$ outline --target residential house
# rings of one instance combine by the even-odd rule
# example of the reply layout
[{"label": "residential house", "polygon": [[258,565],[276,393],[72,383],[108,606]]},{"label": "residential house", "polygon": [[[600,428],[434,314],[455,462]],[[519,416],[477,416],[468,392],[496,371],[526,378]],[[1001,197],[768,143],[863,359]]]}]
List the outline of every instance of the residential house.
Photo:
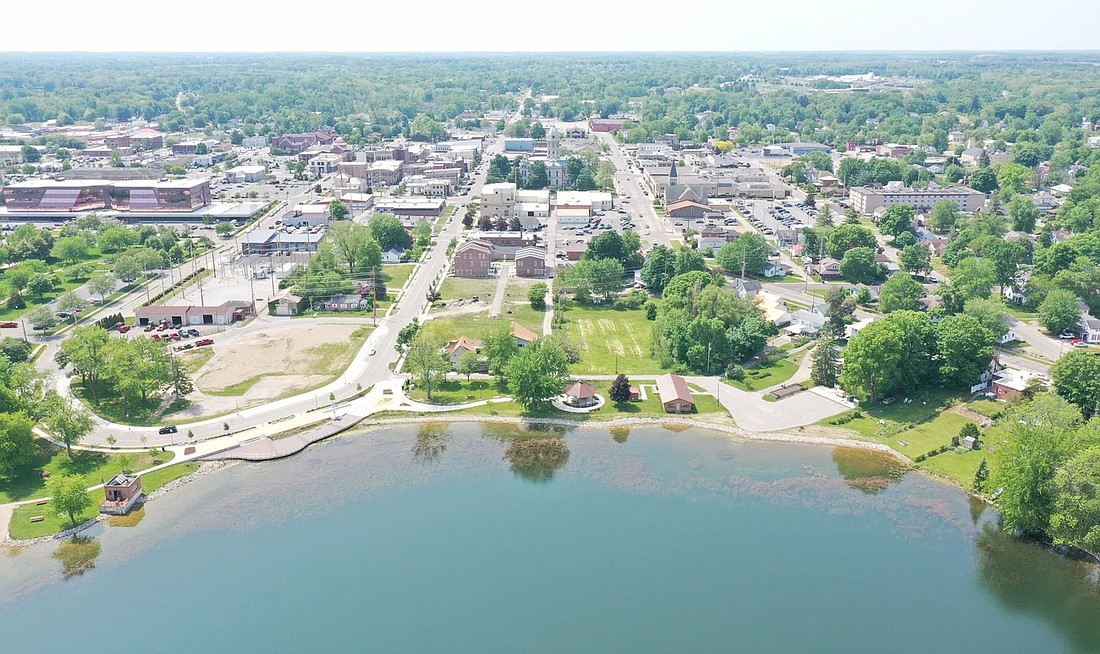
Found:
[{"label": "residential house", "polygon": [[460,245],[456,248],[452,265],[452,274],[457,277],[472,278],[484,278],[489,276],[490,269],[493,255],[492,248],[488,243],[478,240],[471,240]]},{"label": "residential house", "polygon": [[830,257],[825,257],[819,263],[808,266],[811,272],[816,274],[823,279],[837,278],[841,277],[840,266],[840,261]]},{"label": "residential house", "polygon": [[788,333],[812,336],[816,336],[824,326],[826,322],[826,317],[817,311],[800,310],[791,314],[791,324],[787,329]]},{"label": "residential house", "polygon": [[325,302],[324,307],[326,311],[340,312],[347,311],[359,311],[369,308],[369,304],[370,300],[360,295],[335,295]]},{"label": "residential house", "polygon": [[1020,396],[1031,385],[1038,383],[1046,386],[1050,380],[1047,376],[1030,371],[1006,368],[993,373],[991,392],[997,400],[1009,401]]},{"label": "residential house", "polygon": [[144,496],[140,477],[134,475],[118,474],[104,485],[105,498],[100,504],[100,512],[113,515],[125,515]]},{"label": "residential house", "polygon": [[543,279],[547,277],[546,260],[546,249],[535,247],[523,247],[516,251],[515,258],[516,275],[519,277]]},{"label": "residential house", "polygon": [[874,317],[869,317],[860,320],[845,327],[845,338],[850,339],[860,332],[860,331],[878,319]]},{"label": "residential house", "polygon": [[293,316],[299,314],[302,306],[302,302],[303,298],[292,294],[288,294],[276,300],[274,311],[274,315],[279,316]]},{"label": "residential house", "polygon": [[765,265],[762,271],[762,275],[766,278],[784,277],[788,272],[788,271],[785,267],[778,263],[773,261],[768,261]]},{"label": "residential house", "polygon": [[480,355],[482,347],[482,342],[477,339],[473,339],[462,336],[456,340],[449,343],[446,349],[446,353],[451,363],[453,369],[457,369],[459,362],[463,356],[469,353]]},{"label": "residential house", "polygon": [[749,298],[754,296],[758,293],[762,291],[763,287],[762,283],[754,279],[737,279],[734,283],[734,288],[741,299]]},{"label": "residential house", "polygon": [[394,248],[392,248],[382,253],[382,263],[400,263],[403,259],[405,255],[405,251]]},{"label": "residential house", "polygon": [[1100,319],[1095,318],[1085,312],[1082,316],[1077,328],[1080,340],[1092,344],[1100,343]]},{"label": "residential house", "polygon": [[1008,343],[1021,340],[1013,329],[1009,329],[998,339],[997,344],[1004,345]]},{"label": "residential house", "polygon": [[663,409],[667,413],[692,413],[695,409],[695,404],[691,393],[684,378],[673,374],[666,374],[656,378],[656,387]]},{"label": "residential house", "polygon": [[512,321],[511,326],[512,334],[516,341],[516,344],[520,347],[525,347],[536,340],[537,336],[534,332],[515,321]]}]

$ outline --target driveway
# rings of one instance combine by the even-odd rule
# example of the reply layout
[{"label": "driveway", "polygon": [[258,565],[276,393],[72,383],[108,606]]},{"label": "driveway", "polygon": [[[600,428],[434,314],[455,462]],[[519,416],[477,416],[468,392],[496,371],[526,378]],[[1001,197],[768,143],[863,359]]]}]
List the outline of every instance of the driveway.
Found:
[{"label": "driveway", "polygon": [[827,396],[807,391],[775,402],[768,402],[763,399],[764,391],[750,393],[719,382],[718,377],[686,377],[687,381],[700,387],[714,395],[729,412],[739,427],[751,431],[765,432],[791,429],[803,425],[809,424],[846,411],[850,408],[838,398],[834,400]]}]

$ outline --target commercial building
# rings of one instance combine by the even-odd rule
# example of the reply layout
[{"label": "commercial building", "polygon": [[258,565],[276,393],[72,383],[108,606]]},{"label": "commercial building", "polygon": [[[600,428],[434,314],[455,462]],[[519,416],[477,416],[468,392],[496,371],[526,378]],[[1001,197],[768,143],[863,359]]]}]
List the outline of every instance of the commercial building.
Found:
[{"label": "commercial building", "polygon": [[262,228],[249,231],[240,241],[241,253],[245,255],[261,255],[278,253],[279,254],[295,252],[316,252],[319,244],[324,239],[324,232],[286,233],[280,230]]},{"label": "commercial building", "polygon": [[516,269],[516,274],[518,277],[542,279],[546,278],[547,274],[546,262],[547,250],[537,247],[522,247],[516,251],[514,256]]},{"label": "commercial building", "polygon": [[590,118],[588,122],[589,129],[595,132],[613,132],[621,130],[628,121],[626,119],[596,118]]},{"label": "commercial building", "polygon": [[335,172],[343,158],[340,154],[325,152],[312,157],[308,162],[308,168],[311,174],[320,176],[329,174]]},{"label": "commercial building", "polygon": [[4,187],[4,199],[9,212],[73,212],[97,210],[156,212],[188,212],[209,205],[211,201],[209,182],[205,180],[184,179],[167,181],[139,180],[111,181],[105,180],[35,180],[10,184]]},{"label": "commercial building", "polygon": [[421,196],[411,196],[407,197],[395,197],[376,199],[375,204],[375,213],[388,213],[400,217],[423,217],[436,218],[441,215],[445,202],[443,198],[428,198]]},{"label": "commercial building", "polygon": [[962,187],[940,187],[932,183],[926,188],[907,188],[900,182],[891,182],[882,187],[855,187],[850,190],[850,200],[853,207],[862,213],[869,214],[880,208],[888,208],[895,205],[909,205],[918,213],[930,211],[940,201],[950,201],[955,203],[961,212],[973,212],[983,207],[986,201],[986,195],[973,189]]},{"label": "commercial building", "polygon": [[509,219],[515,216],[515,207],[517,199],[517,189],[515,184],[503,182],[501,183],[487,184],[482,189],[480,196],[480,211],[482,216],[493,218],[501,217]]},{"label": "commercial building", "polygon": [[257,166],[239,166],[231,169],[226,172],[227,178],[230,183],[253,183],[261,181],[268,171],[265,166],[255,165]]},{"label": "commercial building", "polygon": [[175,327],[195,325],[228,325],[235,321],[240,320],[252,313],[252,303],[245,301],[228,301],[216,307],[198,306],[193,305],[181,306],[148,306],[138,308],[135,312],[139,327],[151,324],[157,324],[163,321]]}]

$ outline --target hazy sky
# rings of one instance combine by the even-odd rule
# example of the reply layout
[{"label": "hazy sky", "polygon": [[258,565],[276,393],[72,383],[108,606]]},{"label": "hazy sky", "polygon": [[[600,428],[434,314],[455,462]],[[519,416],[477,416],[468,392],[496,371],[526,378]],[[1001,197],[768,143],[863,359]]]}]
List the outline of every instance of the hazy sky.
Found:
[{"label": "hazy sky", "polygon": [[916,0],[643,0],[631,3],[560,0],[548,3],[505,0],[382,2],[375,0],[347,0],[251,2],[236,0],[189,0],[173,3],[126,0],[52,0],[41,4],[23,1],[4,3],[0,16],[5,27],[0,51],[528,51],[969,50],[1100,49],[1100,35],[1096,32],[1097,0]]}]

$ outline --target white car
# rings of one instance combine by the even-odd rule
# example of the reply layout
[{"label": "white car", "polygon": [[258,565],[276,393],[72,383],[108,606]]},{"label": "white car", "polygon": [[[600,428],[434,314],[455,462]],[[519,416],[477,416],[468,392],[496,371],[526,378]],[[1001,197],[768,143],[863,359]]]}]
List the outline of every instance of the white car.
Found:
[{"label": "white car", "polygon": [[1070,332],[1064,332],[1060,334],[1059,333],[1058,338],[1061,339],[1066,340],[1075,338],[1075,334],[1074,334]]}]

